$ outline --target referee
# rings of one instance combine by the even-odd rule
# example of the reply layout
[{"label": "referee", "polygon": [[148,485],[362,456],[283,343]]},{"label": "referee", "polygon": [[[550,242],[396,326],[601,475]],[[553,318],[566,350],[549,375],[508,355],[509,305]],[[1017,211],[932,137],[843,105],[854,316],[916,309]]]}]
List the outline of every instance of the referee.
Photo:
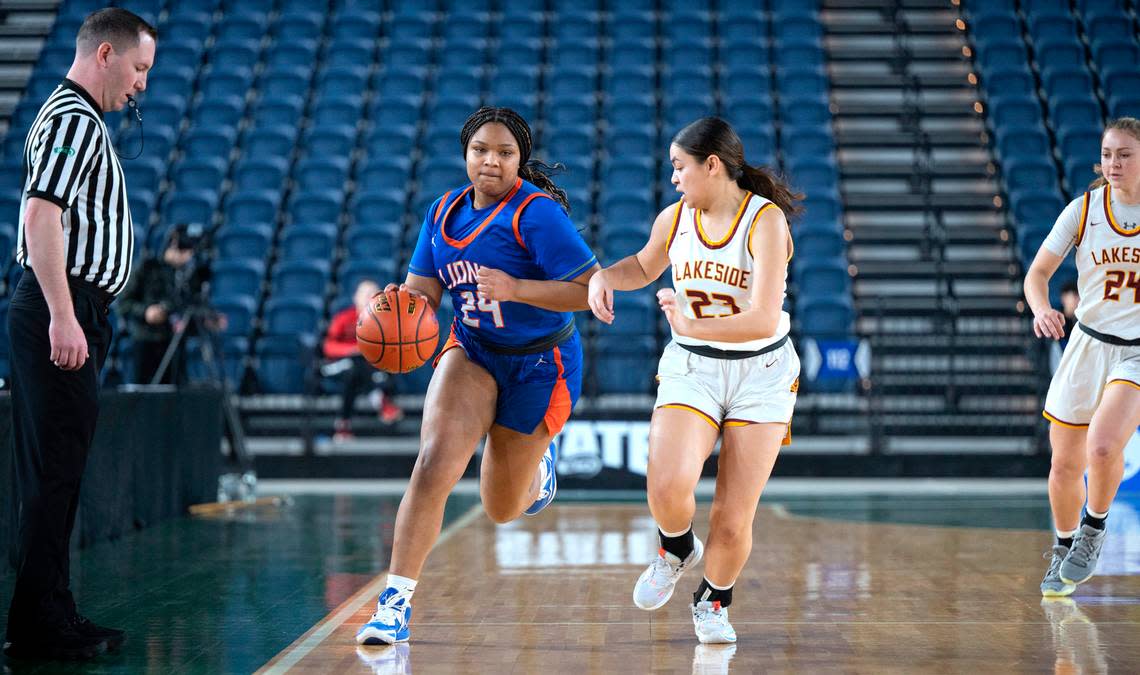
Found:
[{"label": "referee", "polygon": [[123,109],[130,95],[143,91],[155,54],[157,31],[133,12],[110,7],[90,14],[79,29],[74,60],[66,77],[38,112],[24,146],[25,189],[22,198],[16,256],[24,271],[9,303],[9,323],[16,493],[19,500],[18,541],[15,553],[16,583],[8,618],[5,653],[14,658],[90,658],[124,643],[122,631],[100,627],[79,614],[69,587],[69,543],[79,501],[80,485],[98,414],[97,382],[112,336],[107,314],[111,303],[128,279],[134,247],[133,231],[123,173],[102,114]]}]

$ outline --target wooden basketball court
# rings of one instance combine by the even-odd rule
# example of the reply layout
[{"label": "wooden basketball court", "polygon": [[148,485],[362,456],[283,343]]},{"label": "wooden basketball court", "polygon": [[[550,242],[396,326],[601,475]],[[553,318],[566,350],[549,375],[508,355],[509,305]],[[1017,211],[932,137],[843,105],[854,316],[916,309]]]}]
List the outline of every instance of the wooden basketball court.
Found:
[{"label": "wooden basketball court", "polygon": [[[430,558],[415,596],[411,643],[389,647],[357,647],[352,636],[369,617],[384,579],[381,575],[264,666],[259,672],[495,673],[804,672],[910,673],[917,672],[1140,672],[1140,576],[1125,574],[1138,559],[1135,537],[1110,538],[1100,567],[1111,572],[1082,585],[1072,599],[1043,601],[1038,589],[1049,539],[1045,532],[845,522],[794,516],[763,506],[757,519],[753,555],[736,588],[730,617],[740,639],[734,646],[700,646],[694,636],[688,606],[701,569],[684,577],[670,603],[656,612],[639,611],[631,602],[632,585],[656,549],[655,529],[645,504],[555,504],[539,517],[496,527],[476,508],[449,528]],[[695,531],[703,536],[709,505],[699,505]]]}]

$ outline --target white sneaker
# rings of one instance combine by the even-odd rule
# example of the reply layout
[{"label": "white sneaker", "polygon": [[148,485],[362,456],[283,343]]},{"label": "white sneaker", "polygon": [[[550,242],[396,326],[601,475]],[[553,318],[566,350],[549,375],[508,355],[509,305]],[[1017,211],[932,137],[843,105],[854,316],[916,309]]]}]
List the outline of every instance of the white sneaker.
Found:
[{"label": "white sneaker", "polygon": [[736,633],[729,622],[728,609],[721,607],[720,602],[701,601],[692,606],[693,620],[696,634],[700,642],[706,644],[712,644],[735,643],[737,639]]},{"label": "white sneaker", "polygon": [[372,645],[393,644],[407,642],[410,636],[409,626],[412,610],[409,594],[401,593],[395,587],[388,587],[380,594],[376,610],[368,622],[359,629],[356,635],[356,643],[362,645]]},{"label": "white sneaker", "polygon": [[660,548],[657,556],[640,576],[633,591],[633,601],[636,606],[645,610],[654,610],[661,607],[671,598],[677,582],[683,574],[703,558],[703,543],[694,534],[694,549],[684,560]]}]

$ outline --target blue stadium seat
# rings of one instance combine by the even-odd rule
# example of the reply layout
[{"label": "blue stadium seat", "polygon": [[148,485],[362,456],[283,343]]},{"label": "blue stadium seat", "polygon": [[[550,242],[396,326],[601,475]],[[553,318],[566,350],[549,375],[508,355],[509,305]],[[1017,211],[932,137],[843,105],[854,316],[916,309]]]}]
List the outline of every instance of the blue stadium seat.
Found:
[{"label": "blue stadium seat", "polygon": [[465,165],[461,157],[439,157],[430,159],[426,162],[421,164],[418,177],[420,184],[420,189],[438,194],[467,182]]},{"label": "blue stadium seat", "polygon": [[287,158],[291,154],[296,136],[296,126],[272,125],[257,127],[248,132],[243,140],[242,147],[244,154],[251,157],[280,157]]},{"label": "blue stadium seat", "polygon": [[1036,101],[1017,98],[1001,99],[993,101],[989,108],[990,118],[995,129],[1005,126],[1018,127],[1035,127],[1042,124],[1042,115],[1040,106]]},{"label": "blue stadium seat", "polygon": [[366,162],[370,156],[390,155],[408,157],[416,146],[417,129],[413,126],[393,126],[389,127],[375,126],[365,139],[364,147],[365,151],[360,161]]},{"label": "blue stadium seat", "polygon": [[252,71],[257,66],[260,56],[260,48],[259,40],[239,39],[219,39],[211,48],[207,58],[213,68],[226,70],[239,69]]},{"label": "blue stadium seat", "polygon": [[1037,226],[1051,227],[1065,205],[1058,196],[1057,187],[1053,186],[1047,189],[1036,190],[1028,189],[1010,191],[1010,202],[1015,220],[1019,227]]},{"label": "blue stadium seat", "polygon": [[999,128],[997,135],[997,145],[1000,158],[1004,160],[1015,157],[1048,157],[1051,152],[1051,148],[1049,138],[1042,126],[1025,128],[1003,127]]},{"label": "blue stadium seat", "polygon": [[400,239],[397,231],[391,228],[385,229],[374,227],[360,227],[353,230],[346,240],[346,250],[349,257],[359,260],[377,260],[394,259],[400,257]]},{"label": "blue stadium seat", "polygon": [[233,181],[236,189],[245,190],[267,190],[277,192],[282,190],[287,172],[287,163],[284,158],[267,156],[251,157],[247,156],[236,164],[233,173]]},{"label": "blue stadium seat", "polygon": [[232,68],[222,65],[211,68],[204,72],[199,81],[199,89],[204,99],[217,99],[231,97],[244,98],[253,81],[252,68],[236,66]]},{"label": "blue stadium seat", "polygon": [[405,212],[405,191],[398,189],[387,190],[357,190],[351,210],[354,222],[358,224],[375,223],[386,223],[397,224],[401,222]]},{"label": "blue stadium seat", "polygon": [[988,44],[992,42],[999,41],[1010,36],[1018,36],[1021,31],[1021,25],[1015,16],[1004,14],[990,14],[975,18],[967,23],[970,35],[977,45]]},{"label": "blue stadium seat", "polygon": [[[1077,40],[1057,39],[1043,39],[1034,44],[1036,58],[1039,68],[1043,70],[1064,66],[1083,63],[1085,58],[1084,47]],[[1006,55],[1006,58],[1012,59],[1014,55]]]},{"label": "blue stadium seat", "polygon": [[802,297],[797,299],[796,312],[803,335],[819,338],[847,338],[854,330],[854,310],[849,296],[838,295],[822,297]]},{"label": "blue stadium seat", "polygon": [[266,335],[284,335],[311,334],[315,332],[323,314],[323,303],[319,296],[307,295],[290,296],[286,297],[277,296],[267,300],[264,315],[264,329]]},{"label": "blue stadium seat", "polygon": [[240,260],[221,260],[214,262],[211,268],[210,293],[211,299],[216,302],[235,297],[247,297],[254,298],[259,297],[265,270],[265,262],[259,258]]},{"label": "blue stadium seat", "polygon": [[311,126],[302,143],[303,150],[309,158],[333,157],[338,158],[349,158],[355,146],[356,138],[355,127],[348,127],[339,125]]},{"label": "blue stadium seat", "polygon": [[[132,192],[136,189],[152,193],[156,192],[165,173],[165,164],[157,158],[149,157],[140,157],[133,161],[124,163],[123,170],[128,185]],[[18,193],[22,186],[22,179],[13,191]],[[20,164],[18,176],[22,176],[22,164]]]},{"label": "blue stadium seat", "polygon": [[350,95],[359,95],[368,88],[368,66],[361,64],[355,64],[331,67],[324,69],[318,77],[317,84],[317,94],[320,101],[330,97],[336,97]]},{"label": "blue stadium seat", "polygon": [[363,108],[363,98],[359,95],[343,95],[331,100],[327,99],[320,101],[313,112],[313,124],[321,126],[330,126],[337,125],[355,128],[362,116]]},{"label": "blue stadium seat", "polygon": [[263,393],[298,394],[305,391],[307,372],[311,364],[317,340],[311,335],[295,335],[283,336],[263,336],[256,344],[257,379]]},{"label": "blue stadium seat", "polygon": [[622,46],[629,43],[646,39],[651,39],[655,37],[655,18],[652,12],[641,11],[623,6],[618,6],[614,11],[608,26],[610,36],[614,41],[615,46]]},{"label": "blue stadium seat", "polygon": [[[214,157],[224,159],[228,158],[236,140],[236,131],[231,128],[195,128],[191,129],[183,136],[182,147],[188,157]],[[134,183],[128,182],[133,188]]]},{"label": "blue stadium seat", "polygon": [[267,21],[264,16],[252,13],[247,13],[240,15],[228,15],[225,21],[219,22],[216,28],[215,35],[217,40],[248,40],[259,41],[267,31]]},{"label": "blue stadium seat", "polygon": [[818,157],[811,157],[807,158],[796,159],[794,165],[788,167],[788,172],[796,189],[812,194],[818,191],[827,191],[834,188],[838,183],[838,171],[834,162]]},{"label": "blue stadium seat", "polygon": [[206,13],[183,8],[173,15],[161,28],[161,37],[163,41],[178,41],[195,42],[201,45],[210,34],[213,26],[212,18]]},{"label": "blue stadium seat", "polygon": [[647,336],[638,338],[627,335],[608,334],[604,332],[596,338],[594,348],[593,369],[599,394],[646,394],[651,392],[654,384],[655,361],[645,356],[659,352],[655,339]]},{"label": "blue stadium seat", "polygon": [[790,133],[781,133],[781,146],[786,157],[817,157],[833,155],[835,150],[835,143],[830,133],[822,130],[806,129],[797,129]]},{"label": "blue stadium seat", "polygon": [[349,175],[349,159],[344,156],[325,156],[321,157],[313,157],[300,161],[294,168],[294,177],[297,189],[310,192],[336,192],[343,191]]},{"label": "blue stadium seat", "polygon": [[1081,157],[1075,157],[1065,160],[1065,176],[1069,197],[1075,197],[1088,190],[1090,185],[1097,177],[1093,170],[1094,163]]},{"label": "blue stadium seat", "polygon": [[1055,13],[1027,14],[1029,32],[1035,42],[1043,40],[1077,40],[1077,29],[1076,24],[1067,8],[1064,14]]},{"label": "blue stadium seat", "polygon": [[294,260],[332,259],[335,253],[336,231],[335,225],[329,224],[294,224],[285,231],[278,249],[278,254],[282,260],[289,261]]},{"label": "blue stadium seat", "polygon": [[1117,118],[1126,116],[1133,117],[1140,117],[1140,94],[1136,90],[1126,89],[1124,94],[1112,94],[1108,100],[1109,118]]},{"label": "blue stadium seat", "polygon": [[289,67],[279,68],[264,73],[258,85],[259,91],[263,98],[287,98],[304,94],[308,91],[310,79],[309,68],[302,66],[293,66]]},{"label": "blue stadium seat", "polygon": [[163,207],[163,219],[167,224],[184,223],[198,223],[208,225],[212,223],[214,211],[217,205],[217,193],[213,191],[195,191],[191,192],[168,192],[166,201]]},{"label": "blue stadium seat", "polygon": [[331,275],[329,260],[295,260],[283,261],[277,265],[274,271],[271,284],[273,296],[278,298],[285,297],[293,298],[307,295],[321,297],[325,295]]},{"label": "blue stadium seat", "polygon": [[1051,162],[1040,158],[1015,157],[1003,162],[1003,171],[1008,187],[1011,191],[1025,189],[1044,190],[1055,189],[1057,182],[1057,176]]},{"label": "blue stadium seat", "polygon": [[1050,115],[1055,126],[1061,128],[1093,128],[1101,126],[1103,122],[1099,105],[1087,94],[1073,96],[1055,96],[1050,101]]},{"label": "blue stadium seat", "polygon": [[[204,127],[236,127],[244,115],[245,103],[244,99],[235,95],[218,98],[211,98],[203,97],[195,107],[192,117],[194,124]],[[177,110],[177,119],[172,126],[176,129],[181,121],[182,111]],[[147,112],[149,116],[154,117],[156,105],[151,105]],[[296,120],[295,116],[291,119]]]},{"label": "blue stadium seat", "polygon": [[215,246],[220,260],[231,259],[248,259],[266,256],[271,247],[272,237],[272,229],[266,224],[249,224],[240,226],[227,224],[214,238]]},{"label": "blue stadium seat", "polygon": [[977,44],[976,55],[976,63],[985,71],[1005,63],[1025,63],[1028,59],[1028,54],[1024,43],[1016,33],[1000,39],[988,40]]},{"label": "blue stadium seat", "polygon": [[295,224],[334,224],[338,222],[341,209],[341,196],[339,192],[331,192],[327,190],[320,190],[315,192],[295,191],[290,198],[289,211],[291,222]]},{"label": "blue stadium seat", "polygon": [[601,146],[610,157],[637,156],[649,156],[658,150],[657,143],[657,136],[655,130],[643,128],[629,129],[617,129],[613,127],[608,127]]},{"label": "blue stadium seat", "polygon": [[428,112],[427,118],[432,126],[439,128],[451,128],[456,129],[460,128],[469,116],[479,108],[479,100],[477,96],[466,93],[447,93],[438,96]]},{"label": "blue stadium seat", "polygon": [[279,191],[254,190],[256,191],[232,191],[227,199],[225,209],[226,223],[241,225],[262,224],[273,225],[277,218]]},{"label": "blue stadium seat", "polygon": [[647,185],[652,185],[654,180],[654,165],[651,159],[643,158],[616,158],[606,162],[602,168],[602,181],[606,190],[619,191],[635,191],[644,189]]},{"label": "blue stadium seat", "polygon": [[1087,68],[1082,64],[1073,64],[1065,66],[1060,66],[1043,70],[1042,75],[1045,91],[1050,97],[1057,96],[1079,96],[1087,98],[1092,94],[1093,90],[1092,78]]},{"label": "blue stadium seat", "polygon": [[295,124],[301,116],[304,109],[304,101],[300,96],[288,95],[264,96],[259,102],[254,110],[253,118],[256,124],[263,126],[273,126]]},{"label": "blue stadium seat", "polygon": [[365,40],[376,41],[380,34],[381,18],[380,13],[361,8],[344,8],[334,17],[332,25],[332,35],[335,41],[340,42],[344,41]]},{"label": "blue stadium seat", "polygon": [[420,120],[420,109],[421,105],[420,96],[405,96],[380,97],[370,112],[372,118],[378,126],[386,127],[409,126],[416,126]]},{"label": "blue stadium seat", "polygon": [[411,177],[411,162],[406,156],[379,156],[371,159],[358,170],[356,178],[358,189],[377,190],[397,189],[405,190]]},{"label": "blue stadium seat", "polygon": [[174,174],[174,183],[176,188],[181,191],[218,191],[226,175],[227,164],[225,160],[217,157],[186,158],[176,167]]},{"label": "blue stadium seat", "polygon": [[322,17],[318,14],[291,14],[280,17],[273,27],[273,32],[279,45],[283,45],[306,41],[319,39],[322,29]]},{"label": "blue stadium seat", "polygon": [[829,257],[804,256],[797,261],[795,269],[795,280],[798,296],[808,301],[816,298],[839,297],[851,297],[851,278],[848,272],[848,263],[842,255]]},{"label": "blue stadium seat", "polygon": [[316,40],[309,38],[278,38],[278,42],[269,48],[269,54],[266,58],[266,70],[270,72],[286,72],[301,67],[310,67],[317,62],[317,52],[319,45]]},{"label": "blue stadium seat", "polygon": [[337,273],[337,287],[343,291],[356,288],[360,281],[370,279],[376,282],[383,288],[386,284],[397,280],[397,266],[394,260],[367,260],[353,259],[341,265]]},{"label": "blue stadium seat", "polygon": [[834,232],[812,231],[797,232],[794,236],[794,262],[798,269],[812,265],[814,260],[836,260],[841,259],[846,255],[847,245],[842,236]]},{"label": "blue stadium seat", "polygon": [[648,224],[652,223],[657,214],[656,210],[647,193],[638,194],[620,190],[612,190],[602,198],[602,218],[608,228],[634,228],[640,231]]},{"label": "blue stadium seat", "polygon": [[416,41],[404,41],[389,45],[386,51],[381,54],[380,63],[386,63],[389,68],[427,67],[431,61],[431,44],[429,40],[420,40]]},{"label": "blue stadium seat", "polygon": [[254,299],[249,296],[235,296],[222,297],[212,302],[213,308],[218,312],[226,316],[226,326],[223,334],[227,336],[248,336],[253,330],[257,307]]},{"label": "blue stadium seat", "polygon": [[1035,94],[1036,86],[1032,74],[1024,63],[1020,64],[1004,64],[983,73],[982,83],[986,90],[988,96],[993,96],[999,92],[1003,95],[1026,97]]}]

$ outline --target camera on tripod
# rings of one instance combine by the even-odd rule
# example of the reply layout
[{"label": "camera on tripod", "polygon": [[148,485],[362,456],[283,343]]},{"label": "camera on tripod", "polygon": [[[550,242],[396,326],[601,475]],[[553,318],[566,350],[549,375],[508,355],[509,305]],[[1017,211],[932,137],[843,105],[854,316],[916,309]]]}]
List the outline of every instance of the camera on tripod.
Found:
[{"label": "camera on tripod", "polygon": [[204,286],[209,279],[211,266],[213,231],[200,223],[178,223],[170,232],[169,247],[175,250],[174,254],[182,264],[175,264],[175,305],[181,308],[200,306],[205,303]]}]

